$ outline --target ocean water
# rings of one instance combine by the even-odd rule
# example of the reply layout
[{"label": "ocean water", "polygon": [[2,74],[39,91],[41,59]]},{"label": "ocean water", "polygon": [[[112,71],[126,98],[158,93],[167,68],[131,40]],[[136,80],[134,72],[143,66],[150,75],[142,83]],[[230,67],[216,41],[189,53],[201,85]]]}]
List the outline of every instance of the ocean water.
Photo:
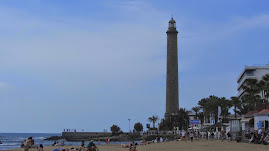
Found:
[{"label": "ocean water", "polygon": [[[7,150],[16,148],[20,148],[21,142],[26,140],[29,137],[33,137],[34,141],[35,141],[35,145],[38,145],[43,144],[43,146],[50,146],[55,142],[50,140],[46,140],[44,139],[53,136],[61,136],[61,133],[0,133],[0,142],[1,140],[2,144],[0,144],[0,150]],[[65,141],[65,145],[72,145],[77,146],[81,145],[81,142],[71,142]],[[111,144],[121,144],[125,143],[126,144],[131,142],[111,142]],[[93,142],[97,145],[105,144],[105,142],[100,142],[100,144],[97,142]],[[90,142],[86,141],[85,140],[85,145],[86,145]],[[60,144],[62,140],[57,140],[59,143]]]},{"label": "ocean water", "polygon": [[47,141],[43,139],[50,137],[51,136],[61,136],[61,134],[60,133],[56,134],[58,133],[0,133],[0,142],[1,140],[2,144],[0,144],[0,150],[5,150],[17,148],[20,148],[21,142],[26,140],[29,137],[33,137],[33,138],[35,141],[35,145],[44,144],[42,145],[47,146],[53,144],[54,141]]}]

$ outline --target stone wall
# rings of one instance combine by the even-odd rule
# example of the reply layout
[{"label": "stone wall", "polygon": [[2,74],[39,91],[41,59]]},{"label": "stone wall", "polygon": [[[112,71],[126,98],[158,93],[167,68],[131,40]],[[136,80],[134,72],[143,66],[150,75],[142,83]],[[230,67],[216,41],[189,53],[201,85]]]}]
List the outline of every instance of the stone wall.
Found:
[{"label": "stone wall", "polygon": [[108,137],[112,134],[111,133],[97,132],[62,132],[62,134],[63,138],[67,140],[68,141],[75,141],[90,140],[96,138],[104,137]]}]

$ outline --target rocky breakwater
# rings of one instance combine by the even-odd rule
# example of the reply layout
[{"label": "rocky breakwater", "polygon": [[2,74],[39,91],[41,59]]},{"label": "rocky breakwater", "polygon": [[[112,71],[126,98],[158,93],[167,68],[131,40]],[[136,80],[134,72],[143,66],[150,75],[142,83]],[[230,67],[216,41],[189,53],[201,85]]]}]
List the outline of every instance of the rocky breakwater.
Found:
[{"label": "rocky breakwater", "polygon": [[64,139],[63,136],[51,136],[51,137],[44,139],[47,140],[59,140]]},{"label": "rocky breakwater", "polygon": [[62,132],[62,136],[65,140],[70,141],[79,141],[86,140],[84,141],[89,140],[94,140],[102,138],[106,138],[112,135],[110,134],[112,133],[96,132]]},{"label": "rocky breakwater", "polygon": [[107,141],[108,137],[110,137],[110,140],[113,141],[135,141],[144,139],[139,135],[137,134],[131,134],[123,133],[116,136],[112,136],[112,133],[94,132],[63,132],[62,135],[63,139],[67,140],[68,141],[87,141],[91,140],[98,141]]}]

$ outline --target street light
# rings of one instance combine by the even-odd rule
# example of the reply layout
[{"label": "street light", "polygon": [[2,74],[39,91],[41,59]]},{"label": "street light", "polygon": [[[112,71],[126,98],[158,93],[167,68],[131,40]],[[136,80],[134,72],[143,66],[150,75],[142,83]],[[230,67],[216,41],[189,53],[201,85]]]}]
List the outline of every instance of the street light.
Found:
[{"label": "street light", "polygon": [[132,119],[128,119],[129,121],[129,133],[130,131],[130,120]]}]

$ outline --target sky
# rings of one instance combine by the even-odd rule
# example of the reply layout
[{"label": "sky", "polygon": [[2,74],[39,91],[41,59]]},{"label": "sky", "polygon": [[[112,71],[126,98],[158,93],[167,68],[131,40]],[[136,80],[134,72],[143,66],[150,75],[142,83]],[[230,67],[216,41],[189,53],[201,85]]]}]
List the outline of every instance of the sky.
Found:
[{"label": "sky", "polygon": [[245,65],[264,64],[269,63],[269,2],[265,0],[207,0],[203,1],[191,0],[97,0],[68,0],[64,1],[46,0],[29,0],[25,1],[13,0],[1,0],[0,5],[0,126],[0,132],[53,132],[60,133],[64,128],[88,131],[97,131],[110,130],[111,125],[116,124],[124,131],[129,131],[129,118],[131,127],[137,122],[141,122],[145,126],[148,122],[148,117],[156,115],[163,119],[165,113],[166,85],[166,33],[168,26],[168,21],[173,17],[177,23],[178,37],[179,71],[179,107],[190,109],[196,105],[198,101],[210,95],[229,98],[237,95],[237,79]]}]

